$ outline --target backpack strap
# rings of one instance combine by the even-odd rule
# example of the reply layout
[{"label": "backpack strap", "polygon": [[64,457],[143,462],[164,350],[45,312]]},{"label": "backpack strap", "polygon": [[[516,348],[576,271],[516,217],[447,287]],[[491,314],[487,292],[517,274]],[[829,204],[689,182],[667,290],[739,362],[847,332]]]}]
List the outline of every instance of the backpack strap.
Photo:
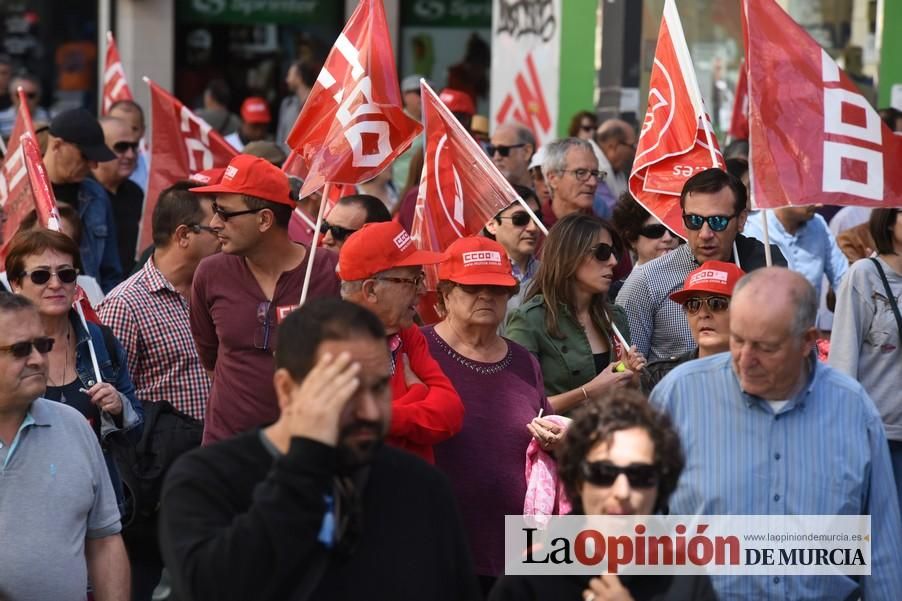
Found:
[{"label": "backpack strap", "polygon": [[108,326],[102,324],[98,324],[102,332],[104,344],[111,361],[112,366],[117,373],[120,366],[118,354],[116,351],[116,339],[112,329]]},{"label": "backpack strap", "polygon": [[887,298],[893,312],[899,332],[900,340],[902,342],[902,316],[895,298],[893,294],[884,271],[878,259],[871,257],[870,259],[874,264],[883,283]]}]

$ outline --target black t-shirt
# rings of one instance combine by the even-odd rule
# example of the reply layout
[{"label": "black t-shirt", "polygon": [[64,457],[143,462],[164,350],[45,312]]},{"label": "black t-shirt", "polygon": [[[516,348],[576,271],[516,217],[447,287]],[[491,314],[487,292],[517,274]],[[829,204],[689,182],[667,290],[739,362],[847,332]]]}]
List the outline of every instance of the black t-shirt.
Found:
[{"label": "black t-shirt", "polygon": [[143,208],[144,195],[140,186],[130,180],[125,180],[119,187],[115,194],[108,192],[110,196],[117,232],[118,251],[123,274],[130,274],[134,266],[139,229]]},{"label": "black t-shirt", "polygon": [[66,404],[74,408],[84,415],[95,434],[100,438],[100,412],[97,406],[92,403],[90,398],[86,393],[82,392],[83,388],[80,380],[77,378],[64,386],[56,386],[48,385],[45,392],[44,397],[48,399]]},{"label": "black t-shirt", "polygon": [[80,182],[76,182],[76,183],[52,184],[54,195],[58,202],[64,202],[70,205],[77,210],[79,207],[79,200],[78,196],[80,189]]}]

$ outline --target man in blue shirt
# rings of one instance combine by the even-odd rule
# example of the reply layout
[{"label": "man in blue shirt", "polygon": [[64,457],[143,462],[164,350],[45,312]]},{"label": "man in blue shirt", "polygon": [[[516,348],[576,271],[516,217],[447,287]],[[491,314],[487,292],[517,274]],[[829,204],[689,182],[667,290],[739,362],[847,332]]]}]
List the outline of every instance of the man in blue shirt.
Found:
[{"label": "man in blue shirt", "polygon": [[730,311],[730,352],[686,363],[670,373],[653,390],[650,401],[670,415],[681,437],[687,464],[669,504],[671,514],[784,515],[871,515],[872,540],[870,576],[713,576],[712,581],[720,599],[868,600],[902,599],[902,570],[898,569],[902,548],[902,527],[884,429],[874,404],[859,383],[814,359],[816,295],[813,287],[800,275],[783,268],[765,268],[750,273],[736,285]]}]

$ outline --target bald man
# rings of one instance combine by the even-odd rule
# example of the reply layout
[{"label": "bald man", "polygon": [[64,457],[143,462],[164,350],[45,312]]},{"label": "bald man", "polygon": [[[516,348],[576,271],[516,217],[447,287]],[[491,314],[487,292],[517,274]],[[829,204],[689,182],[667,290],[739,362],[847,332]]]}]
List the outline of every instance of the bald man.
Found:
[{"label": "bald man", "polygon": [[869,576],[711,576],[720,599],[902,599],[902,571],[897,569],[902,546],[902,527],[888,448],[881,418],[861,384],[815,359],[817,296],[812,285],[802,276],[785,268],[761,268],[743,277],[735,287],[730,308],[730,352],[688,362],[676,368],[653,389],[650,401],[672,417],[686,453],[686,467],[668,506],[671,514],[791,515],[870,515],[873,537]]},{"label": "bald man", "polygon": [[635,155],[637,138],[634,128],[628,123],[619,119],[610,119],[605,121],[598,127],[595,137],[595,144],[596,156],[599,162],[599,170],[607,174],[603,182],[599,185],[593,209],[596,213],[603,217],[609,217],[618,198],[628,190],[628,181],[630,168]]},{"label": "bald man", "polygon": [[506,179],[512,184],[532,188],[532,181],[528,169],[530,160],[536,149],[535,137],[531,131],[524,126],[513,123],[506,123],[497,127],[491,137],[487,152],[495,165]]},{"label": "bald man", "polygon": [[131,123],[125,120],[107,116],[100,119],[106,145],[117,155],[114,160],[97,164],[92,170],[93,177],[104,187],[110,197],[117,231],[118,251],[124,274],[129,274],[133,269],[137,252],[138,231],[143,208],[144,194],[140,186],[129,178],[136,168],[139,151],[140,131],[136,130]]}]

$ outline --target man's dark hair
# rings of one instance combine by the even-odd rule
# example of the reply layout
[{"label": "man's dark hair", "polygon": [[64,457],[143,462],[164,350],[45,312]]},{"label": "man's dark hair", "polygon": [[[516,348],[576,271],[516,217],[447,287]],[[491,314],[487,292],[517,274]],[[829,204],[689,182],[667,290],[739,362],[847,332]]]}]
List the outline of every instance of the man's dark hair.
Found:
[{"label": "man's dark hair", "polygon": [[384,203],[376,197],[368,194],[355,194],[342,197],[338,202],[338,204],[346,206],[356,205],[362,207],[366,213],[365,223],[377,223],[391,221],[391,215]]},{"label": "man's dark hair", "polygon": [[228,107],[231,101],[231,93],[227,83],[222,79],[218,78],[212,80],[207,84],[206,91],[216,102],[224,106]]},{"label": "man's dark hair", "polygon": [[718,168],[711,168],[693,175],[686,181],[681,192],[680,199],[681,209],[685,209],[685,199],[691,193],[704,193],[715,194],[728,186],[732,191],[734,196],[734,213],[738,214],[747,209],[747,194],[745,186],[740,179]]},{"label": "man's dark hair", "polygon": [[253,196],[247,195],[243,195],[244,202],[249,209],[268,209],[273,213],[275,224],[281,228],[287,229],[293,212],[293,208],[287,205],[273,202]]},{"label": "man's dark hair", "polygon": [[5,291],[0,288],[0,313],[25,310],[28,309],[36,310],[35,304],[29,299],[24,296]]},{"label": "man's dark hair", "polygon": [[299,382],[305,378],[314,365],[317,352],[322,342],[329,340],[350,340],[364,337],[385,342],[386,334],[380,319],[370,311],[354,303],[334,298],[322,298],[309,301],[299,309],[289,314],[279,327],[279,334],[275,354],[275,369],[283,368],[288,370],[294,380]]},{"label": "man's dark hair", "polygon": [[746,139],[736,139],[732,141],[724,148],[723,155],[725,159],[734,158],[743,158],[747,159],[749,155],[749,141]]},{"label": "man's dark hair", "polygon": [[595,135],[596,142],[600,145],[607,143],[609,141],[613,141],[625,143],[629,133],[628,128],[621,124],[612,124]]},{"label": "man's dark hair", "polygon": [[895,254],[892,231],[898,218],[899,208],[883,208],[881,209],[873,209],[870,216],[869,225],[870,232],[874,240],[876,249],[879,254]]},{"label": "man's dark hair", "polygon": [[180,225],[202,224],[204,214],[201,205],[201,197],[189,191],[200,184],[186,180],[178,182],[163,190],[160,194],[152,216],[152,235],[154,245],[159,248],[165,248],[170,244],[172,236]]},{"label": "man's dark hair", "polygon": [[749,170],[749,164],[747,160],[742,158],[732,158],[726,159],[725,163],[727,172],[741,180],[742,176],[746,174]]},{"label": "man's dark hair", "polygon": [[295,65],[298,75],[303,83],[309,88],[313,87],[319,74],[322,69],[322,64],[312,61],[304,59],[296,61]]},{"label": "man's dark hair", "polygon": [[124,99],[122,100],[118,100],[111,104],[107,112],[108,115],[117,108],[122,108],[128,111],[137,111],[141,116],[142,124],[145,119],[143,108],[136,102],[132,100]]},{"label": "man's dark hair", "polygon": [[[72,226],[72,239],[77,245],[80,244],[83,233],[83,226],[77,210],[70,205],[62,203],[57,206],[59,215],[62,221],[69,222]],[[37,211],[33,209],[21,221],[19,227],[19,231],[29,230],[39,227],[44,227],[38,221]]]}]

